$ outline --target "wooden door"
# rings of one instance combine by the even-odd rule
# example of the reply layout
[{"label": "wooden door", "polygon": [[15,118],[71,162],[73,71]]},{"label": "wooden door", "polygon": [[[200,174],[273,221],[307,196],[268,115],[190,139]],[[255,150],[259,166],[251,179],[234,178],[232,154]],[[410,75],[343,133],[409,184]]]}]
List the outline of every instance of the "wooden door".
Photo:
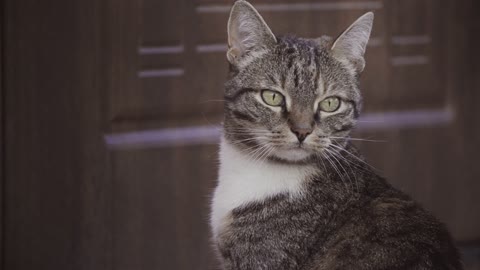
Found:
[{"label": "wooden door", "polygon": [[3,210],[2,269],[111,269],[110,248],[111,238],[111,184],[109,176],[109,158],[102,136],[107,122],[103,112],[104,93],[107,81],[103,47],[103,31],[100,26],[104,24],[102,6],[95,1],[18,1],[9,0],[1,2],[3,27],[2,73],[3,121],[4,136],[3,141]]},{"label": "wooden door", "polygon": [[[217,264],[210,248],[208,223],[209,197],[215,184],[217,163],[217,145],[222,111],[223,85],[226,73],[226,22],[232,1],[212,0],[178,1],[135,0],[79,1],[73,3],[59,0],[37,1],[6,1],[2,70],[4,128],[3,193],[3,269],[216,269]],[[408,192],[447,223],[457,241],[465,247],[468,264],[478,256],[467,244],[480,238],[479,183],[480,171],[475,158],[480,146],[479,110],[475,103],[480,95],[478,37],[471,34],[478,32],[480,23],[474,13],[477,3],[471,0],[455,1],[412,0],[392,1],[381,0],[297,1],[256,0],[252,1],[276,34],[291,33],[306,37],[337,34],[366,11],[373,10],[376,17],[372,37],[367,50],[367,67],[361,81],[365,99],[365,110],[355,137],[387,141],[358,143],[370,162],[396,186]]]},{"label": "wooden door", "polygon": [[[131,212],[125,212],[122,207],[113,212],[117,222],[124,223],[115,234],[124,235],[116,247],[120,247],[118,264],[139,267],[146,260],[159,267],[165,263],[172,269],[193,269],[201,265],[208,268],[213,265],[208,247],[208,204],[216,173],[216,146],[211,144],[218,142],[222,105],[222,92],[226,71],[226,27],[231,1],[198,0],[193,2],[144,0],[137,8],[137,38],[123,53],[136,60],[136,70],[125,73],[122,77],[132,77],[126,87],[115,87],[111,96],[111,133],[106,136],[113,162],[114,179],[120,182],[121,193]],[[292,33],[306,37],[317,37],[324,34],[336,35],[367,10],[374,10],[376,18],[366,58],[367,67],[362,78],[362,87],[365,99],[365,108],[356,137],[386,141],[358,143],[360,147],[374,166],[396,186],[408,192],[449,225],[457,241],[468,242],[479,237],[480,218],[476,193],[480,187],[475,178],[480,175],[464,152],[479,147],[479,140],[472,137],[467,147],[463,138],[473,131],[472,127],[463,121],[465,112],[470,115],[475,114],[474,106],[462,112],[463,105],[459,104],[458,65],[464,65],[465,58],[449,40],[453,37],[464,41],[454,21],[463,26],[467,25],[469,16],[461,13],[469,4],[455,5],[447,1],[418,0],[398,1],[311,1],[307,2],[259,1],[253,2],[275,33]],[[132,249],[123,247],[135,242],[136,257],[125,256]],[[154,244],[164,256],[143,249]],[[131,181],[137,174],[140,181]]]}]

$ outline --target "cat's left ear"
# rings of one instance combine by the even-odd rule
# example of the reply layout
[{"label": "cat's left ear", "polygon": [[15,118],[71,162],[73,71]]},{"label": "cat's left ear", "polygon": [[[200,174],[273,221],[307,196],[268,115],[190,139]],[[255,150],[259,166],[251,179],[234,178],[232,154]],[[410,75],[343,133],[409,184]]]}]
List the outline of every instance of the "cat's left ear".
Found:
[{"label": "cat's left ear", "polygon": [[266,23],[254,7],[246,1],[240,0],[233,5],[228,22],[228,44],[229,48],[227,52],[227,58],[230,63],[235,64],[239,62],[244,57],[257,51],[267,48],[276,43],[276,38]]},{"label": "cat's left ear", "polygon": [[365,66],[364,56],[366,48],[370,35],[373,23],[374,15],[372,12],[368,12],[359,18],[336,39],[331,48],[332,53],[334,57],[341,61],[347,61],[351,65],[352,65],[356,73],[361,73]]}]

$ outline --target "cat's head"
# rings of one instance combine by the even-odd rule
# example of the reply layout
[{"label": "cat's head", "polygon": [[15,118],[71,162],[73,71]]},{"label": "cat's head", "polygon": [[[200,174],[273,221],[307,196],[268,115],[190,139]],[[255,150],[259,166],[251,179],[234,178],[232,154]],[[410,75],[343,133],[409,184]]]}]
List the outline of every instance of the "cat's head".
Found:
[{"label": "cat's head", "polygon": [[321,155],[325,148],[332,144],[341,145],[354,126],[361,107],[361,97],[359,87],[359,76],[365,66],[364,55],[373,22],[373,13],[369,12],[362,16],[335,39],[323,36],[317,39],[308,39],[293,37],[276,37],[256,10],[247,1],[237,1],[232,8],[228,24],[228,48],[227,57],[230,64],[230,72],[225,91],[225,109],[224,130],[226,141],[235,145],[254,159],[268,159],[286,162],[306,162]]}]

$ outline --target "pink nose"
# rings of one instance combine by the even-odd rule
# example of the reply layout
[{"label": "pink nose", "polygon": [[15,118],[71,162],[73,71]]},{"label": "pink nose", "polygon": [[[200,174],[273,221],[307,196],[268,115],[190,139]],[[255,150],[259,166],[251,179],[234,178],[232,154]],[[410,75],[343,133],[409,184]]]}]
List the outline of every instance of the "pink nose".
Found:
[{"label": "pink nose", "polygon": [[300,143],[304,141],[307,136],[312,133],[313,129],[314,128],[308,127],[309,128],[295,127],[291,127],[291,131],[296,135]]}]

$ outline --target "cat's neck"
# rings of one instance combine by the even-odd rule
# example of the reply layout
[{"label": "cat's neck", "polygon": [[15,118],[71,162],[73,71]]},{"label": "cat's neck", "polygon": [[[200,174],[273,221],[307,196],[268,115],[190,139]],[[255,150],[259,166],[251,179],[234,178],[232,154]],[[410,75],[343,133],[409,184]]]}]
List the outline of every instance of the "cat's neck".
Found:
[{"label": "cat's neck", "polygon": [[230,211],[238,207],[251,203],[264,201],[280,194],[286,194],[293,197],[302,195],[306,182],[313,174],[317,173],[316,166],[310,165],[297,165],[281,164],[266,160],[257,160],[247,155],[223,138],[220,147],[220,164],[218,184],[213,200],[212,225],[214,231],[218,228]]}]

